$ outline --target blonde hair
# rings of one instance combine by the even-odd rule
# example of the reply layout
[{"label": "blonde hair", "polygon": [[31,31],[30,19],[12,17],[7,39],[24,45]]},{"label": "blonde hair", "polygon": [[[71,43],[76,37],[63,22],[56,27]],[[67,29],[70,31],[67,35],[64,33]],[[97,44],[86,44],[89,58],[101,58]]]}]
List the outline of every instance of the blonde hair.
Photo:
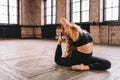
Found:
[{"label": "blonde hair", "polygon": [[77,41],[78,39],[82,34],[82,28],[81,30],[80,26],[74,25],[70,25],[69,27],[71,31],[71,34],[70,35],[66,35],[66,49],[64,57],[68,57],[67,56],[71,57],[73,52],[76,51],[76,47],[73,46],[73,42]]}]

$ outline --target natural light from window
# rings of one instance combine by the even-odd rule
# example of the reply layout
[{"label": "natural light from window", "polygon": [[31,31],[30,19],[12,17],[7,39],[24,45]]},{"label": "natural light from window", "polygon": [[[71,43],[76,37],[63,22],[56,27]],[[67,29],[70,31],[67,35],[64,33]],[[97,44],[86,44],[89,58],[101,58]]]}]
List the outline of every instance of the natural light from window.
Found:
[{"label": "natural light from window", "polygon": [[46,8],[45,20],[46,24],[55,24],[56,16],[56,0],[47,0],[46,2],[46,6],[45,10]]},{"label": "natural light from window", "polygon": [[71,0],[71,19],[72,21],[77,23],[84,22],[88,22],[89,20],[89,0]]},{"label": "natural light from window", "polygon": [[104,7],[105,14],[104,15],[105,21],[116,20],[118,20],[119,13],[118,15],[119,7],[119,0],[105,0],[105,9]]},{"label": "natural light from window", "polygon": [[8,0],[10,1],[6,0],[0,0],[0,24],[17,24],[18,20],[17,22],[18,15],[18,11],[17,0]]}]

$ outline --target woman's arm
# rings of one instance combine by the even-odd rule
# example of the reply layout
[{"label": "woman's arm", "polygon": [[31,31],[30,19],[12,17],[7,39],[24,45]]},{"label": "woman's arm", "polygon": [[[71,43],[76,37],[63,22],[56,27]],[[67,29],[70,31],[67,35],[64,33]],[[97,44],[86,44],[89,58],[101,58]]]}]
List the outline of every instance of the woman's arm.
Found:
[{"label": "woman's arm", "polygon": [[55,60],[56,64],[58,61],[62,56],[62,49],[61,45],[62,41],[62,36],[60,32],[59,35],[57,43],[57,47],[55,53]]},{"label": "woman's arm", "polygon": [[58,43],[55,53],[55,62],[59,65],[64,66],[68,66],[66,67],[71,66],[71,59],[67,57],[62,57],[62,45],[61,44],[63,40],[62,39],[61,32],[58,38],[58,42],[57,45]]},{"label": "woman's arm", "polygon": [[63,41],[62,36],[62,32],[60,32],[59,35],[58,39],[58,43],[56,44],[61,45],[62,41]]}]

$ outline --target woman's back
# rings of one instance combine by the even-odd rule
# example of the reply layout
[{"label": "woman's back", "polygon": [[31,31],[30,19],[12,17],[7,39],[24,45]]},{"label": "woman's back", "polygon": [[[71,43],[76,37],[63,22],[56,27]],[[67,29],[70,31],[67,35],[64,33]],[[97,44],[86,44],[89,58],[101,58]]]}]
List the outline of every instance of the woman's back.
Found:
[{"label": "woman's back", "polygon": [[79,38],[76,42],[75,41],[73,45],[77,48],[77,51],[87,54],[90,54],[93,50],[93,40],[91,36],[88,32],[83,32],[81,36],[79,36]]}]

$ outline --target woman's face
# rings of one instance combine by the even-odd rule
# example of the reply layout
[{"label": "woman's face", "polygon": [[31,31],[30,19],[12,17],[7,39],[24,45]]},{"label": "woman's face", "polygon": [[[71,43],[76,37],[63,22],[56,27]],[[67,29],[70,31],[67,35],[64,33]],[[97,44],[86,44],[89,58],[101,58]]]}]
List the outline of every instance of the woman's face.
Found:
[{"label": "woman's face", "polygon": [[70,35],[70,31],[69,28],[66,28],[62,27],[62,33],[68,36]]},{"label": "woman's face", "polygon": [[71,32],[70,31],[70,22],[68,22],[65,18],[61,18],[60,20],[63,30],[64,34],[68,35],[69,36]]}]

